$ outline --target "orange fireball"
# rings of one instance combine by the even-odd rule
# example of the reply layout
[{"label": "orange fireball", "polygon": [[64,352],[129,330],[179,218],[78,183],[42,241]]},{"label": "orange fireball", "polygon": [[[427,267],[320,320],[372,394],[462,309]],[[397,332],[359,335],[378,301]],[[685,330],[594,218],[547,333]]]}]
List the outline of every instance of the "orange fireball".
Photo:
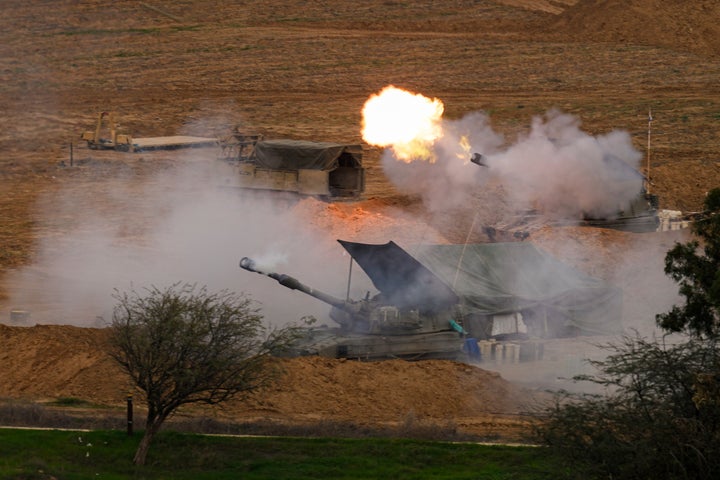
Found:
[{"label": "orange fireball", "polygon": [[442,136],[441,120],[444,109],[443,103],[437,99],[432,99],[392,86],[387,86],[380,93],[372,95],[366,102],[363,108],[363,126],[362,135],[365,142],[372,145],[392,148],[396,158],[408,162],[418,159],[426,160],[431,162],[435,161],[435,155],[432,148],[435,141]]}]

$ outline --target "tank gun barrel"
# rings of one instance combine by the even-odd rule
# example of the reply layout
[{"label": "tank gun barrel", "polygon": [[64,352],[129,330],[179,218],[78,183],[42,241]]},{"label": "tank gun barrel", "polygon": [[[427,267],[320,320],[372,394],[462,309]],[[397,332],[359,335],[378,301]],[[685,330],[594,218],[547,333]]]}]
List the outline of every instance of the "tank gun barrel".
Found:
[{"label": "tank gun barrel", "polygon": [[355,312],[350,303],[333,296],[317,290],[305,285],[293,277],[283,274],[262,271],[255,261],[247,257],[243,257],[240,261],[239,266],[245,270],[267,276],[274,279],[282,285],[292,290],[298,290],[302,292],[337,308],[346,311]]},{"label": "tank gun barrel", "polygon": [[487,157],[483,155],[480,153],[473,153],[470,159],[470,162],[474,163],[479,166],[489,168],[489,166],[487,162]]}]

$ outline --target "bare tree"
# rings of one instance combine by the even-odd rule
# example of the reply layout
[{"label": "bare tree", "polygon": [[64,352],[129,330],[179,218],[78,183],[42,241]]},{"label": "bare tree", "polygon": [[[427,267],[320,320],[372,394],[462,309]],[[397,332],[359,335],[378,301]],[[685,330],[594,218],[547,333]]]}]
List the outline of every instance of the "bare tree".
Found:
[{"label": "bare tree", "polygon": [[127,372],[136,386],[145,393],[147,404],[147,415],[144,435],[135,454],[134,464],[143,465],[152,440],[167,418],[183,405],[195,403],[218,404],[234,397],[250,393],[266,385],[276,377],[276,371],[268,361],[273,353],[289,346],[297,337],[297,328],[290,327],[268,331],[263,325],[259,311],[245,295],[224,291],[212,294],[204,287],[176,284],[163,290],[154,287],[147,289],[145,296],[134,292],[117,293],[113,296],[118,302],[114,310],[111,326],[111,355]]}]

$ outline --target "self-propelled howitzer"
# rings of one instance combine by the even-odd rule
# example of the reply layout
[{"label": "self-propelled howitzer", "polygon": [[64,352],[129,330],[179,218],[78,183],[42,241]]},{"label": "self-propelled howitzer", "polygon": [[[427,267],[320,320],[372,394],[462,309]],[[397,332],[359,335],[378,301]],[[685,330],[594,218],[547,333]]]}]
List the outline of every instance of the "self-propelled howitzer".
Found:
[{"label": "self-propelled howitzer", "polygon": [[408,306],[400,307],[389,302],[382,293],[359,300],[343,300],[305,285],[290,275],[262,271],[252,259],[245,257],[240,261],[240,267],[246,270],[268,276],[287,288],[300,291],[332,306],[329,317],[338,324],[339,328],[324,327],[308,329],[307,335],[294,352],[299,355],[317,355],[341,358],[376,359],[387,358],[457,358],[462,354],[463,330],[456,321],[459,314],[459,308],[424,309]]}]

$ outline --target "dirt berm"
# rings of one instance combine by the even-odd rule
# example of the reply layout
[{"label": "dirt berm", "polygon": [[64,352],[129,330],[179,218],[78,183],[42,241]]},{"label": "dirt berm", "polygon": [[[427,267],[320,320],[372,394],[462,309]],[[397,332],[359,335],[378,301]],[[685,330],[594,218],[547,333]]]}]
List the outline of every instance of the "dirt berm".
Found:
[{"label": "dirt berm", "polygon": [[[310,424],[321,421],[375,428],[393,427],[411,421],[419,424],[444,428],[451,426],[459,432],[492,438],[520,440],[527,434],[528,419],[524,416],[533,401],[533,394],[504,380],[496,373],[458,362],[438,360],[411,362],[396,360],[377,362],[361,362],[311,357],[280,360],[283,374],[274,386],[242,401],[231,401],[221,409],[197,408],[183,411],[185,415],[209,417],[229,421],[264,421],[292,425]],[[0,325],[0,398],[42,402],[73,398],[122,411],[128,393],[140,394],[132,389],[127,377],[107,354],[105,346],[106,331],[102,329],[42,325],[26,327]]]}]

